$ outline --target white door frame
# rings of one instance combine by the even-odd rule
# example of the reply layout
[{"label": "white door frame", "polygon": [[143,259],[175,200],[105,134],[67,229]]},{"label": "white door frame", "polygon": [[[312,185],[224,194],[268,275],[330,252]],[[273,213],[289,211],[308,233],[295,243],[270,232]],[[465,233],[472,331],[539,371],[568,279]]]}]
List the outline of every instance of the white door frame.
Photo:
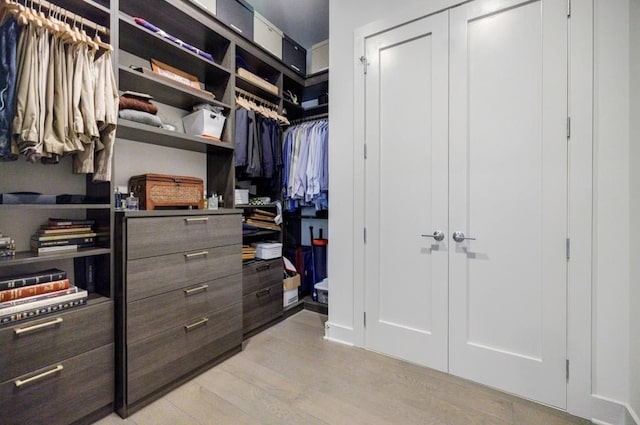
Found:
[{"label": "white door frame", "polygon": [[[592,312],[592,269],[593,153],[593,85],[593,0],[572,0],[569,34],[569,71],[570,75],[569,92],[569,113],[571,117],[571,139],[569,145],[569,235],[571,239],[571,258],[568,265],[568,292],[567,355],[570,362],[570,378],[567,384],[567,411],[572,414],[591,419],[591,371],[592,357],[591,334]],[[435,0],[426,5],[417,5],[407,9],[391,13],[390,17],[358,28],[354,34],[354,164],[354,218],[353,235],[354,257],[354,333],[353,344],[364,348],[365,274],[365,254],[363,232],[365,224],[364,173],[365,99],[363,63],[359,59],[365,55],[365,39],[406,22],[433,14],[463,3],[455,0]]]}]

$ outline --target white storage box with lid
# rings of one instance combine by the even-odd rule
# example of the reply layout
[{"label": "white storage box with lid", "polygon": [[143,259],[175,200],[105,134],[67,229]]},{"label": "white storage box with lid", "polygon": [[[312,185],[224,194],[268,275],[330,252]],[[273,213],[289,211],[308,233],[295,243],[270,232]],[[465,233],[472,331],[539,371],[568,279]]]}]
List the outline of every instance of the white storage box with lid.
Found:
[{"label": "white storage box with lid", "polygon": [[270,259],[278,258],[282,256],[282,243],[270,242],[260,242],[250,244],[256,249],[255,258],[267,260]]},{"label": "white storage box with lid", "polygon": [[183,122],[186,134],[197,136],[205,135],[220,139],[226,118],[221,112],[202,109],[188,115],[183,118]]},{"label": "white storage box with lid", "polygon": [[325,304],[328,304],[329,294],[328,295],[329,289],[328,280],[326,277],[325,279],[318,283],[314,285],[317,294],[317,298],[318,302]]}]

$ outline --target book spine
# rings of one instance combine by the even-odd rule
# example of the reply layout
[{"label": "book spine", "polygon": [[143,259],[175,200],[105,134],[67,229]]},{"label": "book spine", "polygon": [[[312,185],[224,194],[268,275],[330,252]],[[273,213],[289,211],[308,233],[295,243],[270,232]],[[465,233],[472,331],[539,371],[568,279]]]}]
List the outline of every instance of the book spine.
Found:
[{"label": "book spine", "polygon": [[[41,300],[14,306],[3,309],[0,313],[0,324],[3,323],[1,319],[5,318],[36,311],[60,305],[69,302],[87,298],[87,291],[81,289],[75,293],[65,295],[61,295],[48,299]],[[48,310],[52,312],[56,310]]]},{"label": "book spine", "polygon": [[80,288],[76,286],[70,286],[68,289],[64,290],[47,293],[40,295],[22,298],[11,301],[0,303],[0,314],[2,314],[2,310],[6,308],[13,307],[28,303],[34,302],[41,301],[65,295],[73,294],[78,292]]},{"label": "book spine", "polygon": [[64,279],[64,280],[53,282],[35,285],[19,288],[0,291],[0,302],[10,301],[16,299],[34,296],[61,290],[68,289],[70,285],[69,279]]},{"label": "book spine", "polygon": [[49,226],[62,226],[85,225],[92,225],[96,222],[93,220],[77,220],[71,219],[53,218],[49,218],[48,223]]},{"label": "book spine", "polygon": [[78,245],[65,245],[61,246],[57,246],[45,247],[37,248],[33,246],[31,248],[32,251],[37,253],[40,254],[52,253],[72,251],[77,251],[78,247]]},{"label": "book spine", "polygon": [[49,313],[60,311],[68,309],[86,304],[86,297],[79,299],[57,303],[43,307],[33,309],[22,312],[0,317],[0,325],[36,317]]},{"label": "book spine", "polygon": [[31,241],[47,241],[62,240],[66,240],[72,238],[87,238],[91,237],[92,238],[98,235],[94,232],[85,232],[87,233],[72,234],[74,235],[64,234],[58,234],[54,235],[40,236],[36,234],[32,236]]},{"label": "book spine", "polygon": [[58,269],[50,269],[52,270],[47,270],[40,273],[0,280],[0,290],[11,289],[55,281],[63,280],[67,278],[66,272]]},{"label": "book spine", "polygon": [[68,239],[55,240],[49,241],[45,241],[31,240],[31,246],[37,248],[55,246],[74,245],[78,245],[94,243],[95,239],[92,237],[71,237]]},{"label": "book spine", "polygon": [[76,285],[87,290],[89,294],[95,292],[95,257],[89,256],[74,259],[74,272]]}]

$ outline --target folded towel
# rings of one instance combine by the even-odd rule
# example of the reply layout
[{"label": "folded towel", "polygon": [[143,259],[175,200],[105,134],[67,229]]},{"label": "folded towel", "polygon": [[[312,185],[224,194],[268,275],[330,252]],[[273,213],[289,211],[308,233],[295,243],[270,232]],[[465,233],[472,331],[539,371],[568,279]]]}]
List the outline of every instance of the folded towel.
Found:
[{"label": "folded towel", "polygon": [[125,119],[149,125],[157,127],[162,127],[163,123],[158,116],[146,112],[130,109],[124,109],[119,111],[119,117]]},{"label": "folded towel", "polygon": [[119,99],[119,110],[129,109],[146,112],[152,114],[156,115],[158,111],[158,107],[149,102],[137,98],[122,96]]}]

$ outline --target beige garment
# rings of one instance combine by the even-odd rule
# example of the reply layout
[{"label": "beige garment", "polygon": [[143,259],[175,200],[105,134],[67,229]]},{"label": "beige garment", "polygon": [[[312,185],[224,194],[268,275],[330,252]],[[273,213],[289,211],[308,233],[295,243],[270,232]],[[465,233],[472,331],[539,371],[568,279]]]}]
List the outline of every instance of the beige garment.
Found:
[{"label": "beige garment", "polygon": [[12,126],[12,131],[14,135],[17,146],[21,154],[25,155],[29,158],[34,152],[33,148],[37,143],[38,139],[39,107],[38,92],[37,41],[36,29],[29,24],[21,33],[19,71],[16,94],[16,109]]},{"label": "beige garment", "polygon": [[[96,60],[96,68],[102,68],[98,75],[104,79],[104,115],[97,116],[98,124],[100,131],[100,140],[105,147],[101,150],[96,153],[96,168],[93,178],[94,182],[111,180],[113,150],[115,141],[118,112],[118,91],[113,70],[111,52],[107,51],[101,57]],[[100,80],[98,80],[96,87],[100,85]]]},{"label": "beige garment", "polygon": [[36,31],[38,38],[37,42],[38,48],[36,52],[37,56],[38,79],[37,80],[38,85],[37,89],[38,103],[37,143],[34,148],[34,152],[30,160],[34,162],[40,159],[44,153],[44,138],[46,111],[46,97],[48,69],[50,65],[50,34],[45,28],[38,28]]},{"label": "beige garment", "polygon": [[88,46],[84,45],[79,48],[77,66],[81,66],[81,88],[79,102],[79,110],[81,114],[82,126],[83,133],[77,133],[84,146],[84,150],[75,154],[73,162],[73,169],[74,173],[94,173],[94,167],[95,143],[99,138],[100,134],[96,123],[94,91],[95,91],[95,74],[93,64],[94,54],[89,52]]},{"label": "beige garment", "polygon": [[[78,108],[80,95],[81,73],[76,80],[76,62],[78,46],[74,45],[66,45],[66,51],[65,55],[66,63],[67,93],[67,119],[65,152],[70,153],[75,153],[84,150],[84,146],[81,141],[76,130],[77,123],[76,118],[82,119]],[[75,103],[77,93],[77,103]]]},{"label": "beige garment", "polygon": [[46,108],[46,113],[44,129],[44,150],[48,157],[52,158],[52,162],[59,162],[59,156],[64,154],[67,118],[66,93],[66,64],[64,43],[60,38],[52,37],[50,64],[47,75]]}]

